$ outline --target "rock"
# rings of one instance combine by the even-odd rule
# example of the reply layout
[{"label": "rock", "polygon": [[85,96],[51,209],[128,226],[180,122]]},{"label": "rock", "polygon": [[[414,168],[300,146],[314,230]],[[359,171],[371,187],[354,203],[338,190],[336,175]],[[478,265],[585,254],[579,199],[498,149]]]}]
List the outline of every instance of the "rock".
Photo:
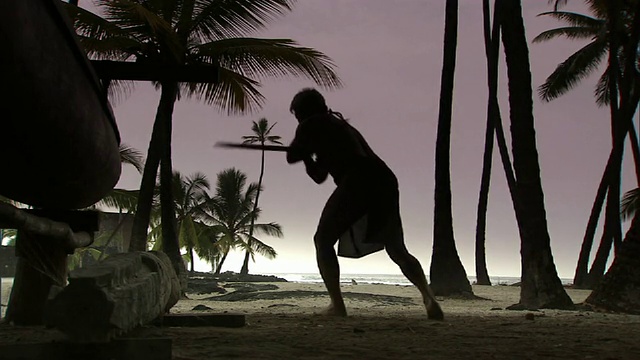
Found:
[{"label": "rock", "polygon": [[218,293],[223,294],[227,292],[227,290],[220,286],[216,280],[209,278],[198,278],[190,277],[188,280],[187,292],[190,293],[201,294]]}]

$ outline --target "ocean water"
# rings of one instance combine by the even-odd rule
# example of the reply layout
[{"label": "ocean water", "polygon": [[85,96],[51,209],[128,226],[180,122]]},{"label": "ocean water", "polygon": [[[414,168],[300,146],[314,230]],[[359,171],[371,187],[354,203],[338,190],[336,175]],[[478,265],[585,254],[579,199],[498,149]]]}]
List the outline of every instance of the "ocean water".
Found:
[{"label": "ocean water", "polygon": [[[354,281],[359,284],[377,284],[400,285],[411,285],[404,275],[398,274],[341,274],[340,281],[341,283],[350,284]],[[282,273],[278,274],[270,274],[286,279],[287,281],[299,283],[322,283],[322,279],[318,273]],[[520,277],[498,276],[493,276],[490,278],[493,285],[509,285],[514,284],[520,281]],[[561,279],[563,284],[572,284],[572,279]],[[467,277],[472,285],[476,280],[476,276]]]}]

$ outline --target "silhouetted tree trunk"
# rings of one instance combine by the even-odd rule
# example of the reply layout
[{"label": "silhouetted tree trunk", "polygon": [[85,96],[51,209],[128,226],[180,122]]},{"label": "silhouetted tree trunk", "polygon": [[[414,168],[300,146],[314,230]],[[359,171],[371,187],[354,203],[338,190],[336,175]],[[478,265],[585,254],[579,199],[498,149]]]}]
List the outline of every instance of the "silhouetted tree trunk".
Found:
[{"label": "silhouetted tree trunk", "polygon": [[162,232],[162,250],[170,259],[178,276],[186,287],[186,283],[184,278],[186,270],[180,252],[180,248],[178,236],[176,230],[177,226],[175,208],[175,203],[173,193],[173,175],[171,155],[172,116],[178,89],[177,83],[172,82],[162,83],[162,97],[164,97],[164,92],[168,93],[167,98],[173,101],[168,101],[162,109],[162,115],[161,119],[162,125],[160,175],[160,196],[161,210]]},{"label": "silhouetted tree trunk", "polygon": [[594,290],[585,302],[599,309],[636,314],[640,314],[640,298],[637,293],[640,293],[640,212],[636,212],[633,218],[631,226],[628,231],[617,255],[608,271],[601,282],[596,286]]},{"label": "silhouetted tree trunk", "polygon": [[486,263],[486,221],[492,164],[494,140],[496,117],[499,116],[499,107],[497,99],[497,76],[499,45],[499,20],[494,10],[493,30],[490,17],[491,17],[489,0],[483,0],[483,24],[485,49],[487,61],[487,72],[488,76],[487,80],[489,92],[488,99],[487,124],[485,135],[485,145],[483,157],[483,165],[477,215],[475,253],[476,279],[478,285],[491,285]]},{"label": "silhouetted tree trunk", "polygon": [[640,187],[640,146],[638,142],[638,137],[636,132],[635,127],[632,122],[629,134],[630,138],[629,140],[631,144],[632,151],[634,162],[635,172],[636,178],[636,182]]},{"label": "silhouetted tree trunk", "polygon": [[533,116],[532,83],[528,50],[520,0],[499,0],[502,11],[502,33],[507,65],[513,158],[516,180],[518,207],[522,227],[521,236],[522,280],[520,302],[510,308],[572,308],[573,304],[563,287],[556,270],[551,250],[539,167]]},{"label": "silhouetted tree trunk", "polygon": [[164,115],[161,109],[167,106],[167,102],[174,103],[171,99],[172,94],[162,93],[155,119],[146,159],[137,202],[131,233],[129,251],[147,251],[147,236],[151,213],[158,169],[160,162],[161,138],[163,129],[160,118]]},{"label": "silhouetted tree trunk", "polygon": [[[600,282],[606,269],[606,265],[611,251],[612,244],[619,248],[622,236],[620,213],[621,176],[625,137],[630,128],[631,118],[627,120],[622,112],[628,98],[622,88],[626,86],[620,70],[620,64],[619,60],[620,48],[624,46],[619,40],[626,37],[620,29],[618,4],[614,0],[607,8],[608,13],[609,49],[609,62],[608,66],[609,90],[612,136],[611,167],[607,173],[608,190],[605,211],[605,223],[602,238],[595,259],[587,276],[587,286],[592,289]],[[634,66],[632,72],[636,71]]]},{"label": "silhouetted tree trunk", "polygon": [[227,257],[229,252],[227,251],[220,260],[218,264],[214,273],[215,275],[219,275],[221,271],[221,269]]},{"label": "silhouetted tree trunk", "polygon": [[603,175],[597,191],[596,197],[593,204],[583,240],[581,247],[573,281],[574,288],[588,288],[588,270],[589,258],[593,244],[595,233],[608,188],[607,173],[611,167],[607,166]]},{"label": "silhouetted tree trunk", "polygon": [[[249,232],[249,236],[247,240],[247,246],[250,248],[252,245],[252,240],[253,236],[256,217],[255,215],[258,207],[258,203],[259,197],[261,191],[264,172],[265,152],[263,149],[261,152],[261,167],[258,184],[258,187],[254,201],[251,220]],[[240,274],[243,275],[248,275],[249,271],[250,249],[247,249],[244,259]],[[265,145],[263,141],[261,145]]]},{"label": "silhouetted tree trunk", "polygon": [[454,81],[457,40],[457,22],[458,0],[447,0],[445,7],[445,24],[444,47],[438,126],[436,144],[434,229],[433,252],[430,273],[431,287],[436,295],[449,295],[459,293],[472,293],[471,286],[458,255],[454,240],[451,198],[450,163],[450,140]]}]

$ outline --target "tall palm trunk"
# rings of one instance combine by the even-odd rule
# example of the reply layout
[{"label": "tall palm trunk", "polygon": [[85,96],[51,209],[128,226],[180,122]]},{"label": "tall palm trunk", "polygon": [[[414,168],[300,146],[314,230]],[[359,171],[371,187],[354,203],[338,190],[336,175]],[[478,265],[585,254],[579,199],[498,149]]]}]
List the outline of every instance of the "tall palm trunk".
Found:
[{"label": "tall palm trunk", "polygon": [[624,100],[619,102],[618,94],[622,85],[619,60],[619,50],[621,45],[619,39],[618,29],[619,11],[615,1],[608,6],[609,54],[608,74],[609,80],[609,101],[611,117],[612,147],[610,158],[611,164],[607,163],[608,168],[606,172],[608,188],[607,200],[605,210],[605,223],[602,238],[595,259],[587,276],[587,287],[592,288],[600,282],[604,274],[611,249],[612,243],[618,248],[622,234],[619,210],[620,206],[620,188],[624,140],[629,128],[622,121],[620,105],[624,105]]},{"label": "tall palm trunk", "polygon": [[596,197],[593,204],[585,232],[574,276],[573,283],[576,288],[588,288],[588,268],[589,258],[594,239],[597,226],[608,188],[608,172],[611,166],[607,166],[603,175],[597,191]]},{"label": "tall palm trunk", "polygon": [[195,257],[194,251],[194,247],[191,245],[189,245],[188,248],[188,252],[190,260],[190,267],[189,271],[193,274],[195,272],[194,263],[194,255]]},{"label": "tall palm trunk", "polygon": [[640,212],[636,212],[631,225],[617,255],[613,263],[601,282],[597,285],[585,302],[598,308],[612,311],[629,313],[634,314],[640,314],[640,299],[637,295],[640,291]]},{"label": "tall palm trunk", "polygon": [[163,131],[162,132],[160,174],[160,196],[161,210],[162,232],[162,249],[171,260],[175,270],[179,277],[183,276],[185,271],[184,266],[180,252],[180,247],[176,229],[177,227],[174,196],[173,195],[173,174],[171,154],[172,120],[172,116],[176,97],[178,90],[178,85],[174,82],[166,82],[162,84],[162,92],[167,92],[173,96],[173,100],[162,109],[163,113],[161,118]]},{"label": "tall palm trunk", "polygon": [[[265,153],[264,149],[261,152],[261,167],[256,195],[253,206],[248,238],[247,243],[247,250],[244,259],[240,274],[245,275],[249,274],[249,263],[251,252],[252,241],[253,237],[255,221],[256,216],[255,216],[258,206],[259,197],[262,185],[263,177],[264,173]],[[263,140],[260,145],[265,145]]]},{"label": "tall palm trunk", "polygon": [[219,275],[221,271],[221,269],[229,253],[229,252],[227,249],[217,265],[214,275]]},{"label": "tall palm trunk", "polygon": [[635,127],[632,122],[629,132],[630,141],[634,163],[635,172],[636,178],[636,182],[640,187],[640,145],[638,142],[638,136]]},{"label": "tall palm trunk", "polygon": [[156,183],[156,179],[161,156],[162,146],[163,118],[168,113],[172,113],[174,104],[176,99],[176,94],[170,92],[163,87],[153,127],[152,134],[148,150],[141,182],[135,214],[131,232],[129,251],[147,251],[147,237]]},{"label": "tall palm trunk", "polygon": [[487,124],[485,135],[485,145],[483,157],[483,164],[477,214],[475,253],[476,279],[478,285],[491,285],[486,263],[486,251],[485,247],[486,237],[486,221],[490,183],[494,142],[496,116],[499,116],[499,109],[497,99],[497,74],[499,42],[499,20],[494,13],[493,30],[491,25],[489,0],[483,0],[483,9],[484,39],[487,62],[487,82],[489,90]]},{"label": "tall palm trunk", "polygon": [[450,160],[450,144],[453,96],[457,40],[458,0],[446,0],[444,48],[440,100],[440,105],[436,145],[434,227],[433,252],[430,273],[431,287],[436,295],[449,295],[459,293],[471,293],[472,289],[456,249],[454,237],[451,201]]},{"label": "tall palm trunk", "polygon": [[522,280],[520,303],[512,308],[572,308],[573,303],[565,291],[559,278],[553,261],[547,224],[537,151],[533,116],[532,85],[528,50],[520,0],[499,0],[502,11],[502,31],[507,67],[513,156],[517,190],[518,208],[523,228],[521,232]]},{"label": "tall palm trunk", "polygon": [[[592,305],[609,310],[640,314],[640,301],[637,295],[640,290],[640,212],[636,211],[630,228],[618,251],[611,267],[599,283],[595,285],[595,289],[585,302]],[[636,2],[633,23],[628,42],[623,47],[625,58],[623,77],[616,71],[614,80],[619,79],[621,96],[619,109],[612,108],[612,114],[619,130],[613,133],[617,135],[613,150],[621,150],[626,132],[633,128],[632,119],[640,98],[640,91],[634,86],[635,82],[637,50],[638,42],[640,38],[640,2]],[[610,26],[611,40],[610,49],[616,49],[610,52],[610,68],[619,69],[617,65],[617,38],[616,25],[618,18],[617,4],[613,1],[609,9]],[[617,90],[611,87],[610,94],[617,95]]]}]

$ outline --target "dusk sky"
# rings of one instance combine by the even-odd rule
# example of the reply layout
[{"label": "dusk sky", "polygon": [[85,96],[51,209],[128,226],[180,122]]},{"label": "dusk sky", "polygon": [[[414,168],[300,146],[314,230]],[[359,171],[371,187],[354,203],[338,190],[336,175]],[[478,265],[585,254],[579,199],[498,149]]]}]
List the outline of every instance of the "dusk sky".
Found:
[{"label": "dusk sky", "polygon": [[[433,238],[434,163],[444,25],[444,0],[300,0],[292,12],[253,37],[292,38],[302,45],[320,50],[333,59],[345,87],[334,91],[323,91],[331,108],[344,114],[397,175],[400,184],[401,208],[408,248],[422,263],[428,275]],[[551,103],[534,99],[536,129],[548,223],[556,265],[561,277],[572,278],[589,211],[611,146],[608,110],[596,107],[592,94],[597,76],[593,76],[570,93]],[[487,104],[486,63],[483,46],[481,1],[460,1],[458,54],[454,99],[451,160],[454,228],[458,251],[468,275],[475,275],[474,260],[475,223],[481,170]],[[216,173],[233,166],[246,173],[251,181],[258,181],[261,154],[257,151],[227,150],[212,147],[216,141],[241,141],[241,136],[250,134],[251,121],[264,117],[276,125],[273,131],[287,143],[293,138],[296,122],[288,110],[291,98],[299,89],[315,85],[304,79],[264,80],[261,90],[266,99],[263,109],[247,116],[228,116],[225,112],[195,100],[183,100],[177,103],[174,114],[173,167],[185,175],[200,171],[206,174],[215,188]],[[260,258],[250,266],[251,273],[317,272],[312,240],[321,209],[335,185],[329,180],[320,187],[306,176],[303,165],[288,166],[282,153],[269,153],[267,157],[263,192],[260,197],[261,221],[281,223],[285,235],[283,239],[261,238],[276,249],[279,255],[274,261]],[[490,194],[487,230],[487,259],[489,274],[493,276],[520,276],[519,237],[503,171],[496,154]],[[146,153],[160,93],[147,83],[138,83],[131,95],[113,104],[123,142]],[[585,43],[561,40],[529,45],[534,87],[539,86],[558,64]],[[358,260],[341,259],[342,273],[401,273],[383,251]],[[527,35],[530,40],[544,30],[562,25],[552,19],[535,15],[552,9],[544,0],[526,0],[523,6]],[[505,68],[501,62],[501,111],[508,132],[508,111]],[[139,187],[140,175],[126,168],[117,187],[133,189]],[[223,270],[240,271],[241,261],[239,253],[228,261]],[[567,10],[585,11],[581,1],[570,1]],[[626,171],[623,192],[634,187],[630,172]],[[209,271],[210,265],[197,263],[197,270]],[[80,1],[80,5],[92,8],[87,1]]]}]

